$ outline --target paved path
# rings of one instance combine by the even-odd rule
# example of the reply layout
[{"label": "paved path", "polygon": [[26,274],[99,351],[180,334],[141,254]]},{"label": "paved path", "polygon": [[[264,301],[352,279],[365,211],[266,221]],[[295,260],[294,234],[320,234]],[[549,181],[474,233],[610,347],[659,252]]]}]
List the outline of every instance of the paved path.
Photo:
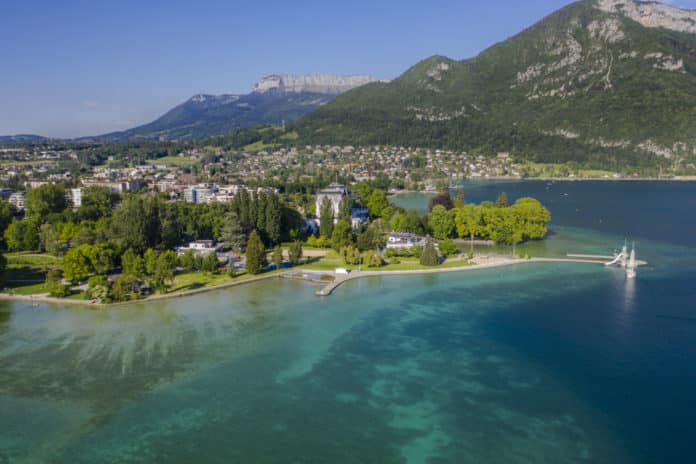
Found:
[{"label": "paved path", "polygon": [[[316,292],[318,296],[330,296],[334,290],[345,282],[350,280],[368,277],[391,275],[411,275],[426,274],[469,271],[507,266],[518,264],[533,263],[575,263],[605,265],[604,261],[588,259],[570,258],[532,258],[528,259],[498,258],[491,259],[491,261],[468,266],[446,268],[440,267],[431,269],[392,271],[354,271],[347,275],[338,277],[335,280]],[[646,261],[638,261],[635,263],[639,266],[647,265]]]}]

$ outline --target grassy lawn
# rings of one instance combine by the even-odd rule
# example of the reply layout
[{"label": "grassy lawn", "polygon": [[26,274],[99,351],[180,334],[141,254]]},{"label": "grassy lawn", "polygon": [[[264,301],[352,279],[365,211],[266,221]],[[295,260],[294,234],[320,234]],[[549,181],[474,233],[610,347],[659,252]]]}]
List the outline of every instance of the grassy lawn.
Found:
[{"label": "grassy lawn", "polygon": [[45,253],[23,252],[15,252],[11,253],[5,253],[4,255],[7,259],[8,265],[12,266],[13,265],[18,266],[22,265],[29,266],[58,265],[62,264],[62,257],[58,257]]},{"label": "grassy lawn", "polygon": [[427,266],[421,265],[419,261],[414,259],[401,259],[399,263],[389,264],[376,268],[370,268],[366,266],[346,265],[341,261],[320,260],[300,266],[304,269],[326,271],[334,271],[336,268],[341,267],[351,270],[358,270],[359,268],[363,271],[391,271],[414,270],[422,270],[444,268],[449,268],[464,267],[473,265],[465,260],[450,260],[445,262],[438,266]]},{"label": "grassy lawn", "polygon": [[147,163],[152,164],[163,164],[177,166],[182,167],[191,166],[198,163],[200,161],[194,158],[174,156],[166,156],[161,158],[146,160]]},{"label": "grassy lawn", "polygon": [[81,292],[75,292],[68,296],[67,299],[78,300],[87,300],[87,294],[83,291],[79,291]]},{"label": "grassy lawn", "polygon": [[253,278],[276,274],[288,270],[286,269],[281,269],[261,273],[256,275],[248,274],[243,270],[239,270],[235,277],[230,277],[223,271],[217,274],[213,274],[202,272],[189,272],[176,275],[172,286],[167,293],[181,292],[220,285],[248,280]]},{"label": "grassy lawn", "polygon": [[25,166],[29,166],[47,164],[56,164],[56,160],[37,160],[21,161],[17,161],[6,159],[2,159],[4,160],[0,160],[0,165],[8,165]]},{"label": "grassy lawn", "polygon": [[254,143],[247,145],[242,148],[243,151],[248,152],[255,152],[272,148],[276,146],[275,144],[266,144],[262,141],[261,140]]},{"label": "grassy lawn", "polygon": [[292,132],[288,132],[282,135],[280,138],[286,140],[294,140],[298,139],[299,135],[296,131],[290,131]]},{"label": "grassy lawn", "polygon": [[603,177],[613,178],[614,173],[610,171],[602,170],[579,170],[579,177],[594,178],[605,178]]},{"label": "grassy lawn", "polygon": [[5,287],[4,292],[25,295],[47,293],[48,291],[45,286],[45,272],[41,269],[23,266],[9,265],[5,272]]}]

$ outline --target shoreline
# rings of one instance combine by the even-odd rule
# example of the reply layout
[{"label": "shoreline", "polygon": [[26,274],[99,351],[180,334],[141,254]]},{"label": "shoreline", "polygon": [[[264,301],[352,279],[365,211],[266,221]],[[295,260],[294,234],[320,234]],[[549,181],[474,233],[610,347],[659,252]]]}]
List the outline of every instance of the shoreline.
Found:
[{"label": "shoreline", "polygon": [[[526,259],[518,258],[505,258],[497,259],[491,262],[477,264],[466,266],[458,266],[447,268],[441,268],[410,270],[370,271],[353,271],[345,277],[335,280],[316,292],[317,296],[328,296],[332,294],[334,290],[347,281],[369,277],[373,277],[387,275],[418,275],[479,270],[484,269],[490,269],[528,263],[565,263],[605,265],[605,261],[596,259],[570,258],[549,258],[539,257]],[[645,266],[648,262],[638,261],[637,266]]]},{"label": "shoreline", "polygon": [[35,303],[44,303],[73,304],[99,308],[104,308],[143,303],[184,297],[206,292],[213,291],[246,284],[275,278],[279,278],[290,272],[290,270],[279,273],[275,273],[236,281],[232,281],[217,285],[167,294],[163,294],[153,295],[140,299],[116,302],[112,303],[94,303],[90,300],[84,300],[64,298],[51,297],[46,294],[24,295],[0,293],[0,300],[15,301],[25,301]]},{"label": "shoreline", "polygon": [[[460,179],[455,183],[468,182],[481,182],[490,181],[494,182],[501,181],[508,181],[512,182],[516,181],[565,182],[589,182],[593,181],[614,182],[696,182],[696,176],[679,176],[672,178],[659,178],[647,177],[625,178],[583,178],[555,177],[514,177],[507,176],[503,177],[484,177]],[[425,189],[421,190],[403,189],[401,190],[389,191],[387,195],[396,196],[411,194],[430,194],[435,195],[438,191]],[[450,191],[457,188],[457,185],[448,187]]]},{"label": "shoreline", "polygon": [[[81,300],[51,297],[46,294],[30,295],[23,295],[0,293],[0,300],[15,301],[22,301],[34,303],[43,303],[87,306],[97,308],[106,308],[179,298],[277,278],[282,278],[287,275],[299,273],[336,275],[331,271],[326,271],[307,269],[297,267],[281,272],[201,288],[168,294],[153,295],[142,299],[110,303],[94,303],[89,300]],[[460,266],[446,267],[435,267],[430,269],[354,271],[344,276],[336,276],[335,280],[316,292],[317,296],[329,296],[337,288],[347,281],[370,277],[408,275],[419,275],[461,272],[506,267],[518,264],[531,263],[572,263],[604,265],[604,261],[588,259],[566,258],[548,258],[539,257],[530,259],[514,258],[496,258],[492,261]],[[642,267],[648,263],[641,261],[637,264]]]}]

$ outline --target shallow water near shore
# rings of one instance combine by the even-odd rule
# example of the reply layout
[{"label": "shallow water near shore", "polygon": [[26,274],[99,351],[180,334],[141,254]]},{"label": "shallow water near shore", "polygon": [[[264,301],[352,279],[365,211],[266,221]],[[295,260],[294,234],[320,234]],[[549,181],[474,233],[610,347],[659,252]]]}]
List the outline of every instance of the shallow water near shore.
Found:
[{"label": "shallow water near shore", "polygon": [[469,200],[492,199],[503,189],[511,199],[530,193],[548,204],[553,215],[552,233],[545,242],[524,245],[532,256],[560,256],[568,252],[607,254],[627,237],[636,241],[639,257],[651,263],[629,282],[621,270],[581,264],[527,264],[471,272],[416,276],[387,276],[346,282],[330,298],[316,298],[312,284],[279,279],[173,300],[99,310],[1,301],[0,307],[0,462],[114,463],[157,462],[378,462],[552,462],[686,462],[696,455],[691,429],[696,415],[696,304],[696,227],[693,216],[696,185],[651,183],[564,183],[524,182],[465,186]]}]

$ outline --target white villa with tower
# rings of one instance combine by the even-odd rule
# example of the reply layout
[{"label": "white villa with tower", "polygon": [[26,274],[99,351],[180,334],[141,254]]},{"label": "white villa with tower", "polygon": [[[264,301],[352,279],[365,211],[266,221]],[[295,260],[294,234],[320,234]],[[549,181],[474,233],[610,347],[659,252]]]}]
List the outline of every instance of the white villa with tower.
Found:
[{"label": "white villa with tower", "polygon": [[[338,220],[341,202],[345,198],[351,198],[351,191],[347,186],[336,183],[332,183],[328,187],[317,192],[315,205],[318,225],[321,221],[321,206],[325,198],[329,198],[331,202],[333,211],[333,219],[335,224]],[[357,228],[361,224],[367,222],[368,218],[367,209],[363,208],[352,208],[351,215],[351,224],[353,228]]]}]

